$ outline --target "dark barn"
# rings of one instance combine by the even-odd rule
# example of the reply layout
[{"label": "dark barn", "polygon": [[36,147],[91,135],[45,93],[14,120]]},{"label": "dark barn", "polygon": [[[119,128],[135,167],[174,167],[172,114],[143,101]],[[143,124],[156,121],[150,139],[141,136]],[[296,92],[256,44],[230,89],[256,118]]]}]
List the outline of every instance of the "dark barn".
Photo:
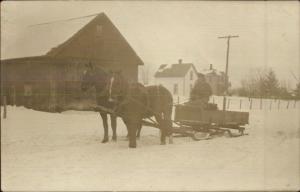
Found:
[{"label": "dark barn", "polygon": [[80,89],[80,82],[83,71],[86,64],[91,63],[96,67],[102,67],[108,70],[121,70],[125,77],[132,82],[136,82],[138,78],[138,66],[144,64],[118,30],[104,13],[102,12],[65,42],[49,51],[46,55],[31,57],[1,60],[1,93],[6,96],[7,105],[12,105],[23,106],[37,110],[46,111],[61,111],[71,109],[80,109],[85,110],[95,103],[95,93],[92,89],[87,93],[83,93]]}]

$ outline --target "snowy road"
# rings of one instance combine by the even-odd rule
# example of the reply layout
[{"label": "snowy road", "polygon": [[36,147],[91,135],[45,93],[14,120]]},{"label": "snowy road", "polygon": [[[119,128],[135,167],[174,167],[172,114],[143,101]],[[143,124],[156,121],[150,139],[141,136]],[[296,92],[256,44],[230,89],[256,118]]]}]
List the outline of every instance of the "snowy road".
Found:
[{"label": "snowy road", "polygon": [[196,142],[189,138],[174,138],[174,145],[159,146],[158,129],[144,128],[137,149],[129,149],[125,140],[126,130],[124,125],[119,119],[118,128],[119,141],[105,144],[101,143],[103,133],[101,120],[98,114],[93,112],[79,112],[71,111],[60,114],[54,114],[34,111],[20,107],[8,107],[8,119],[1,119],[1,160],[2,190],[26,190],[33,191],[49,190],[166,190],[263,190],[268,189],[299,190],[299,160],[300,156],[299,151],[300,138],[299,129],[299,109],[281,110],[270,111],[266,110],[254,110],[250,112],[250,124],[247,128],[248,136],[233,138],[220,137],[215,139]]}]

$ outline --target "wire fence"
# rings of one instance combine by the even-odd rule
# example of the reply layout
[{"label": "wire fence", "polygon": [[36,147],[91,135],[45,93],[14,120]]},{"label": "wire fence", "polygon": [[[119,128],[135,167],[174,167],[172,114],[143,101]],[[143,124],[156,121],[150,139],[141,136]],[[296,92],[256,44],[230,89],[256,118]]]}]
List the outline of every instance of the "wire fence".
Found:
[{"label": "wire fence", "polygon": [[[234,97],[227,97],[226,102],[226,110],[240,111],[261,110],[283,110],[296,109],[300,107],[300,101],[294,100],[269,99],[259,98]],[[209,102],[212,103],[217,104],[218,108],[221,109],[223,108],[223,96],[211,96]],[[187,97],[174,96],[174,103],[176,104],[180,104],[184,103],[188,101]]]}]

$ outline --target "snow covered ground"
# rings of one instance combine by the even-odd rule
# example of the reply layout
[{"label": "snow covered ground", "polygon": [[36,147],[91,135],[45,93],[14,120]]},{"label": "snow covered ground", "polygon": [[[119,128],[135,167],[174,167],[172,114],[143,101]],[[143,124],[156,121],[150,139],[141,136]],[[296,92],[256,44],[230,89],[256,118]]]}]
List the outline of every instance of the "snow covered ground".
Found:
[{"label": "snow covered ground", "polygon": [[137,149],[128,149],[128,143],[125,139],[126,129],[121,120],[118,121],[118,141],[105,144],[101,143],[103,132],[101,119],[97,113],[72,111],[57,114],[35,111],[21,107],[8,107],[8,116],[6,120],[1,117],[1,163],[2,189],[11,191],[20,190],[26,191],[57,190],[143,190],[257,190],[299,190],[300,172],[299,160],[300,130],[300,107],[295,107],[270,110],[266,108],[262,110],[254,109],[250,110],[250,123],[245,131],[250,135],[234,138],[220,137],[209,140],[195,141],[189,138],[174,138],[174,144],[163,146],[159,145],[159,133],[157,129],[145,127],[142,131],[142,135]]}]

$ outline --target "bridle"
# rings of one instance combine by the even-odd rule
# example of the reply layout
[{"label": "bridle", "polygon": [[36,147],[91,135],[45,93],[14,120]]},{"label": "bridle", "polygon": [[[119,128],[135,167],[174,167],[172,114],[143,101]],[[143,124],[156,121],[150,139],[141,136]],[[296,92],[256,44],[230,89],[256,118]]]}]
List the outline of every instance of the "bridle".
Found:
[{"label": "bridle", "polygon": [[108,101],[111,102],[115,102],[115,101],[112,97],[112,89],[114,81],[114,75],[110,78],[109,85],[109,96]]}]

